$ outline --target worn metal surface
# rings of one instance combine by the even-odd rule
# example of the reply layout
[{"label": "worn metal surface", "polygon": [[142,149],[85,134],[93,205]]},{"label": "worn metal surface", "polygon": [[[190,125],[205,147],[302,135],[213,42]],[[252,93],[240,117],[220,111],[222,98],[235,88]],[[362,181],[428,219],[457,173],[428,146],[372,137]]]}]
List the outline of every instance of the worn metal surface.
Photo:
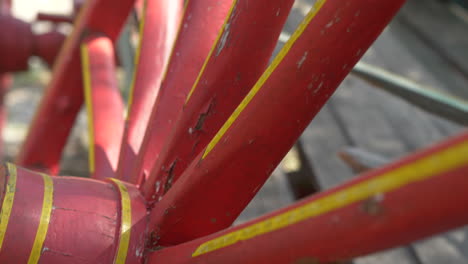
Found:
[{"label": "worn metal surface", "polygon": [[292,0],[279,0],[266,2],[260,1],[254,3],[243,0],[233,1],[224,23],[196,79],[186,97],[183,108],[176,120],[170,136],[166,140],[158,159],[150,172],[148,179],[142,186],[142,191],[148,200],[155,202],[166,193],[177,180],[188,166],[206,146],[255,83],[265,69],[293,2]]},{"label": "worn metal surface", "polygon": [[[349,1],[344,4],[340,1],[318,1],[296,32],[214,138],[192,163],[177,182],[155,206],[151,218],[152,228],[159,239],[153,242],[163,245],[179,243],[212,233],[228,227],[247,204],[300,135],[304,129],[355,64],[397,11],[402,3],[394,1]],[[360,37],[356,38],[353,32],[360,32]],[[372,20],[372,27],[367,25]],[[308,53],[316,55],[308,57]]]},{"label": "worn metal surface", "polygon": [[[142,259],[146,221],[146,209],[144,201],[136,188],[119,182],[109,183],[87,179],[68,177],[54,177],[20,168],[10,164],[0,168],[1,187],[3,196],[0,217],[0,263],[26,263],[30,264],[41,263],[55,264],[62,263],[120,263],[140,263]],[[126,255],[123,261],[118,261],[118,256]],[[127,243],[123,243],[127,237]]]},{"label": "worn metal surface", "polygon": [[[464,133],[381,169],[373,171],[345,184],[304,200],[294,205],[248,223],[193,241],[171,248],[155,252],[149,263],[165,262],[170,263],[297,263],[304,259],[315,260],[311,263],[323,263],[346,260],[372,252],[401,245],[428,235],[465,224],[468,219],[468,214],[464,208],[455,205],[461,201],[468,201],[465,190],[468,181],[465,175],[468,169],[468,134]],[[434,204],[438,204],[437,210],[432,209]],[[427,193],[433,194],[429,196],[421,195]]]},{"label": "worn metal surface", "polygon": [[[131,182],[140,183],[147,178],[152,167],[159,156],[162,148],[171,133],[173,127],[184,105],[186,96],[196,79],[225,19],[227,13],[233,0],[215,1],[188,1],[186,5],[184,14],[175,44],[174,45],[170,60],[163,78],[159,92],[152,110],[149,122],[137,160],[130,180]],[[210,16],[205,16],[209,8]],[[183,78],[179,75],[183,72]]]}]

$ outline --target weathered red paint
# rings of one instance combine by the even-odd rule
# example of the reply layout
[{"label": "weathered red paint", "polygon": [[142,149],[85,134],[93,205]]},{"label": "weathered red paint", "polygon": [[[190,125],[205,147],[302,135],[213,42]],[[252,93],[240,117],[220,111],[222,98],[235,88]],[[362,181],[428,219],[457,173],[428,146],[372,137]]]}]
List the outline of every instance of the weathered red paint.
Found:
[{"label": "weathered red paint", "polygon": [[87,33],[96,32],[104,34],[114,41],[117,37],[133,5],[133,0],[120,1],[118,5],[113,0],[97,0],[95,1],[87,1],[81,9],[76,21],[74,29],[62,48],[54,66],[52,78],[46,90],[32,123],[25,141],[16,160],[21,165],[49,171],[54,174],[58,172],[61,153],[77,114],[83,102],[83,95],[79,46],[83,36]]},{"label": "weathered red paint", "polygon": [[9,15],[0,15],[0,67],[0,72],[11,72],[15,71],[26,70],[28,66],[28,59],[33,53],[33,46],[34,38],[29,24],[20,20],[16,19]]},{"label": "weathered red paint", "polygon": [[[174,47],[155,103],[153,107],[147,128],[134,169],[130,175],[130,182],[140,184],[148,174],[155,161],[158,159],[159,153],[164,143],[169,136],[177,117],[182,110],[185,99],[197,76],[212,46],[225,19],[227,13],[232,3],[232,0],[225,0],[221,1],[217,0],[197,1],[189,0],[184,11],[184,15]],[[209,16],[206,15],[208,7],[211,7]],[[179,74],[183,72],[183,79]]]},{"label": "weathered red paint", "polygon": [[206,60],[205,65],[198,77],[187,97],[183,108],[178,117],[169,137],[165,139],[165,144],[142,189],[147,200],[156,201],[169,190],[190,163],[207,144],[247,93],[266,67],[271,56],[284,23],[294,0],[260,0],[255,2],[244,0],[237,0],[232,3],[231,11],[218,38]]},{"label": "weathered red paint", "polygon": [[83,73],[89,76],[89,85],[85,83],[85,93],[88,92],[89,97],[88,114],[88,122],[92,122],[93,136],[89,141],[94,145],[89,147],[94,149],[94,160],[91,161],[92,167],[91,178],[102,179],[116,176],[116,171],[124,125],[124,104],[118,86],[116,78],[115,55],[113,44],[111,40],[105,36],[95,35],[90,35],[84,42],[82,49],[85,49],[82,56],[87,56],[89,62],[88,69],[84,64]]},{"label": "weathered red paint", "polygon": [[[284,58],[280,61],[275,60],[266,72],[269,76],[264,75],[224,126],[216,136],[206,149],[197,156],[177,182],[154,207],[151,218],[151,225],[158,239],[153,242],[162,245],[177,244],[221,230],[230,226],[235,219],[256,193],[308,124],[355,64],[402,5],[403,1],[361,0],[327,0],[317,2],[315,7],[307,17],[311,17],[312,21],[303,27],[304,31],[299,36],[295,33],[297,40],[291,46],[291,42],[284,45],[291,48],[286,53],[280,52]],[[144,195],[152,194],[147,190]]]},{"label": "weathered red paint", "polygon": [[25,70],[28,68],[28,61],[31,56],[35,55],[45,60],[50,65],[52,65],[65,38],[63,34],[56,31],[53,31],[37,35],[32,32],[30,24],[27,23],[15,18],[10,15],[0,15],[0,59],[0,72],[9,72]]},{"label": "weathered red paint", "polygon": [[159,1],[146,0],[144,11],[145,13],[140,23],[143,23],[140,39],[140,46],[136,56],[137,63],[135,69],[129,102],[129,112],[127,117],[119,163],[118,174],[120,179],[128,180],[136,160],[136,156],[140,149],[154,102],[158,93],[164,71],[172,49],[179,25],[183,6],[183,0],[157,0]]},{"label": "weathered red paint", "polygon": [[[40,253],[39,263],[55,264],[62,263],[114,263],[119,235],[121,208],[119,193],[112,183],[81,178],[65,177],[51,177],[53,186],[53,198],[49,222],[47,223],[47,232]],[[39,225],[43,208],[44,184],[43,176],[38,173],[23,169],[17,168],[16,190],[14,195],[13,204],[0,253],[0,263],[28,263]],[[126,185],[132,205],[132,219],[131,238],[126,263],[141,263],[142,259],[141,251],[143,250],[146,224],[146,213],[144,201],[138,190],[134,186]],[[5,193],[6,183],[12,175],[3,165],[0,170],[0,176],[2,199]]]},{"label": "weathered red paint", "polygon": [[[369,196],[340,208],[296,222],[293,215],[285,214],[303,206],[331,197],[341,191],[348,190],[385,174],[415,163],[427,157],[441,152],[458,145],[465,144],[465,152],[468,141],[468,132],[393,164],[366,174],[347,183],[255,220],[190,242],[156,251],[150,257],[148,263],[152,264],[163,263],[181,264],[198,263],[324,263],[347,260],[374,252],[403,245],[436,233],[446,231],[464,225],[468,222],[468,212],[459,204],[466,204],[468,200],[466,189],[468,185],[468,162],[437,175],[405,185],[392,191]],[[231,237],[231,241],[238,241],[192,258],[192,254],[204,243],[239,230],[246,230]],[[281,219],[277,218],[277,224],[284,226],[272,231],[261,233],[255,225],[281,215],[288,215]],[[323,202],[316,207],[327,207],[327,203]],[[300,216],[300,211],[295,211],[295,217]],[[220,244],[227,243],[227,239],[219,243]],[[416,175],[424,172],[414,171]],[[262,225],[268,230],[268,225]],[[276,224],[271,222],[271,227]]]}]

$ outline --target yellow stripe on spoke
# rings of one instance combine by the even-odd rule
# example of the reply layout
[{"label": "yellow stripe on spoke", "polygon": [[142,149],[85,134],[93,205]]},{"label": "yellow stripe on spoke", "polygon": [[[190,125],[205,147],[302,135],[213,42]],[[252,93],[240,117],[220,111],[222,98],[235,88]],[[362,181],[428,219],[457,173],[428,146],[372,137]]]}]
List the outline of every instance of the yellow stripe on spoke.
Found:
[{"label": "yellow stripe on spoke", "polygon": [[41,214],[39,226],[36,235],[32,250],[27,264],[34,264],[38,263],[40,257],[42,252],[43,244],[46,238],[47,233],[50,221],[51,214],[53,202],[53,181],[48,175],[40,173],[44,181],[44,194]]},{"label": "yellow stripe on spoke", "polygon": [[0,215],[0,253],[1,251],[4,239],[7,229],[11,213],[15,195],[16,190],[17,174],[16,166],[7,162],[8,180],[4,196],[1,210]]},{"label": "yellow stripe on spoke", "polygon": [[198,84],[213,53],[216,48],[217,47],[220,40],[223,35],[226,28],[233,12],[238,1],[239,0],[233,0],[233,2],[228,13],[222,26],[210,50],[208,55],[205,60],[199,73],[192,87],[187,96],[185,103],[187,103],[190,99]]},{"label": "yellow stripe on spoke", "polygon": [[202,157],[203,160],[211,151],[217,144],[226,132],[236,120],[240,114],[246,107],[251,101],[285,57],[296,41],[299,38],[326,1],[327,0],[318,0],[312,9],[293,34],[278,54],[253,87],[235,110],[217,133],[207,146]]},{"label": "yellow stripe on spoke", "polygon": [[305,204],[278,215],[226,234],[201,244],[191,256],[194,257],[229,246],[243,240],[247,240],[260,235],[287,227],[297,223],[350,205],[377,195],[381,195],[398,189],[409,184],[426,180],[430,178],[453,170],[468,165],[468,143],[466,141],[441,151],[437,152],[378,176],[333,193],[324,197]]},{"label": "yellow stripe on spoke", "polygon": [[120,181],[116,179],[111,178],[110,180],[118,187],[121,199],[121,215],[120,234],[119,243],[116,257],[114,263],[117,264],[125,264],[129,246],[130,240],[130,233],[132,221],[131,214],[131,202],[129,194],[127,189],[125,185]]},{"label": "yellow stripe on spoke", "polygon": [[134,67],[132,76],[132,80],[130,85],[130,89],[128,97],[127,105],[126,118],[124,119],[128,120],[131,109],[131,107],[133,103],[134,88],[136,80],[136,76],[138,71],[138,66],[140,59],[141,51],[143,40],[144,26],[145,28],[146,12],[147,8],[148,0],[144,0],[144,3],[142,12],[142,16],[139,27],[139,42],[135,53],[134,62]]},{"label": "yellow stripe on spoke", "polygon": [[88,150],[89,168],[91,175],[95,170],[95,163],[94,140],[94,130],[92,96],[91,77],[89,57],[89,53],[86,44],[82,44],[80,49],[81,53],[82,72],[83,78],[84,95],[85,99],[86,108],[88,123],[88,135],[89,139]]}]

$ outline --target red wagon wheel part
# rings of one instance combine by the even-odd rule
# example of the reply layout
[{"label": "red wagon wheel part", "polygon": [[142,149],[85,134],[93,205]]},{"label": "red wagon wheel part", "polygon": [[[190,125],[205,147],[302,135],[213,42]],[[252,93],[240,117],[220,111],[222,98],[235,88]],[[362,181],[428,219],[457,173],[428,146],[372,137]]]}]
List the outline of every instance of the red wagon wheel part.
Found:
[{"label": "red wagon wheel part", "polygon": [[86,101],[90,131],[90,179],[51,176],[8,164],[0,169],[0,190],[2,197],[0,216],[0,263],[7,263],[278,263],[314,263],[344,260],[403,244],[468,223],[468,212],[458,205],[467,201],[468,133],[460,135],[344,184],[242,225],[230,227],[296,140],[356,63],[400,8],[404,0],[318,0],[293,35],[269,65],[268,61],[294,0],[261,0],[185,1],[162,0],[145,2],[133,89],[127,120],[123,118],[123,105],[114,78],[113,44],[134,2],[126,1],[94,0],[85,3],[54,68],[54,73],[17,161],[19,165],[56,174],[62,149],[80,106]]}]

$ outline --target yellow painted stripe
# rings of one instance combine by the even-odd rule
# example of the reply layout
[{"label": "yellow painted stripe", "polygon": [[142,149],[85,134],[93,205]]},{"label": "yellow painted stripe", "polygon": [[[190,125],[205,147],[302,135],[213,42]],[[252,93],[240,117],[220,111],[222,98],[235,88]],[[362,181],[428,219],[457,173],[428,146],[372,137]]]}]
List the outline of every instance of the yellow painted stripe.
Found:
[{"label": "yellow painted stripe", "polygon": [[176,44],[177,43],[180,36],[183,25],[184,20],[187,10],[188,5],[190,1],[191,0],[186,0],[184,6],[184,8],[182,16],[182,20],[179,25],[175,40],[171,50],[170,56],[166,65],[164,73],[162,79],[162,84],[165,80],[169,69],[170,63],[171,62],[174,55],[174,52]]},{"label": "yellow painted stripe", "polygon": [[202,159],[204,159],[218,143],[223,136],[226,132],[236,120],[240,114],[251,101],[278,66],[282,61],[294,44],[298,38],[299,38],[326,1],[327,0],[318,0],[312,9],[296,30],[291,37],[286,43],[278,54],[253,87],[217,133],[207,146],[203,154]]},{"label": "yellow painted stripe", "polygon": [[44,193],[43,202],[40,221],[31,253],[29,257],[28,264],[37,264],[41,255],[44,241],[45,241],[49,225],[53,202],[53,181],[48,175],[40,173],[44,181]]},{"label": "yellow painted stripe", "polygon": [[2,248],[2,247],[6,231],[8,226],[9,220],[11,213],[15,195],[17,178],[17,173],[15,165],[7,163],[8,175],[9,175],[4,196],[1,210],[0,215],[0,253]]},{"label": "yellow painted stripe", "polygon": [[218,44],[218,43],[222,36],[225,30],[229,20],[233,12],[238,1],[239,0],[233,0],[233,2],[228,13],[222,26],[216,38],[202,67],[186,99],[186,103],[189,101],[199,82],[212,55]]},{"label": "yellow painted stripe", "polygon": [[83,81],[84,93],[86,108],[88,123],[88,133],[89,141],[88,150],[89,168],[91,175],[95,170],[95,163],[94,140],[94,128],[93,111],[91,85],[91,78],[89,57],[89,53],[86,44],[81,44],[81,55],[82,69]]},{"label": "yellow painted stripe", "polygon": [[142,12],[142,16],[139,27],[139,41],[138,46],[135,53],[134,62],[134,70],[132,75],[132,79],[127,103],[126,120],[128,120],[132,105],[136,79],[138,71],[138,66],[140,58],[142,44],[146,17],[147,4],[148,0],[145,0]]},{"label": "yellow painted stripe", "polygon": [[120,181],[116,179],[111,178],[110,180],[114,182],[118,188],[120,193],[121,199],[121,217],[120,236],[118,248],[116,257],[114,263],[117,264],[125,264],[128,250],[129,246],[131,225],[132,224],[131,211],[131,202],[129,194],[127,189],[125,185]]},{"label": "yellow painted stripe", "polygon": [[362,201],[372,197],[384,196],[385,193],[390,192],[409,184],[422,181],[447,172],[460,167],[468,165],[468,142],[465,141],[449,148],[432,154],[409,164],[405,165],[363,182],[354,185],[303,205],[283,213],[219,237],[204,243],[197,248],[192,255],[192,257],[198,256],[236,243],[245,240],[292,225],[297,223],[350,205],[356,202]]}]

